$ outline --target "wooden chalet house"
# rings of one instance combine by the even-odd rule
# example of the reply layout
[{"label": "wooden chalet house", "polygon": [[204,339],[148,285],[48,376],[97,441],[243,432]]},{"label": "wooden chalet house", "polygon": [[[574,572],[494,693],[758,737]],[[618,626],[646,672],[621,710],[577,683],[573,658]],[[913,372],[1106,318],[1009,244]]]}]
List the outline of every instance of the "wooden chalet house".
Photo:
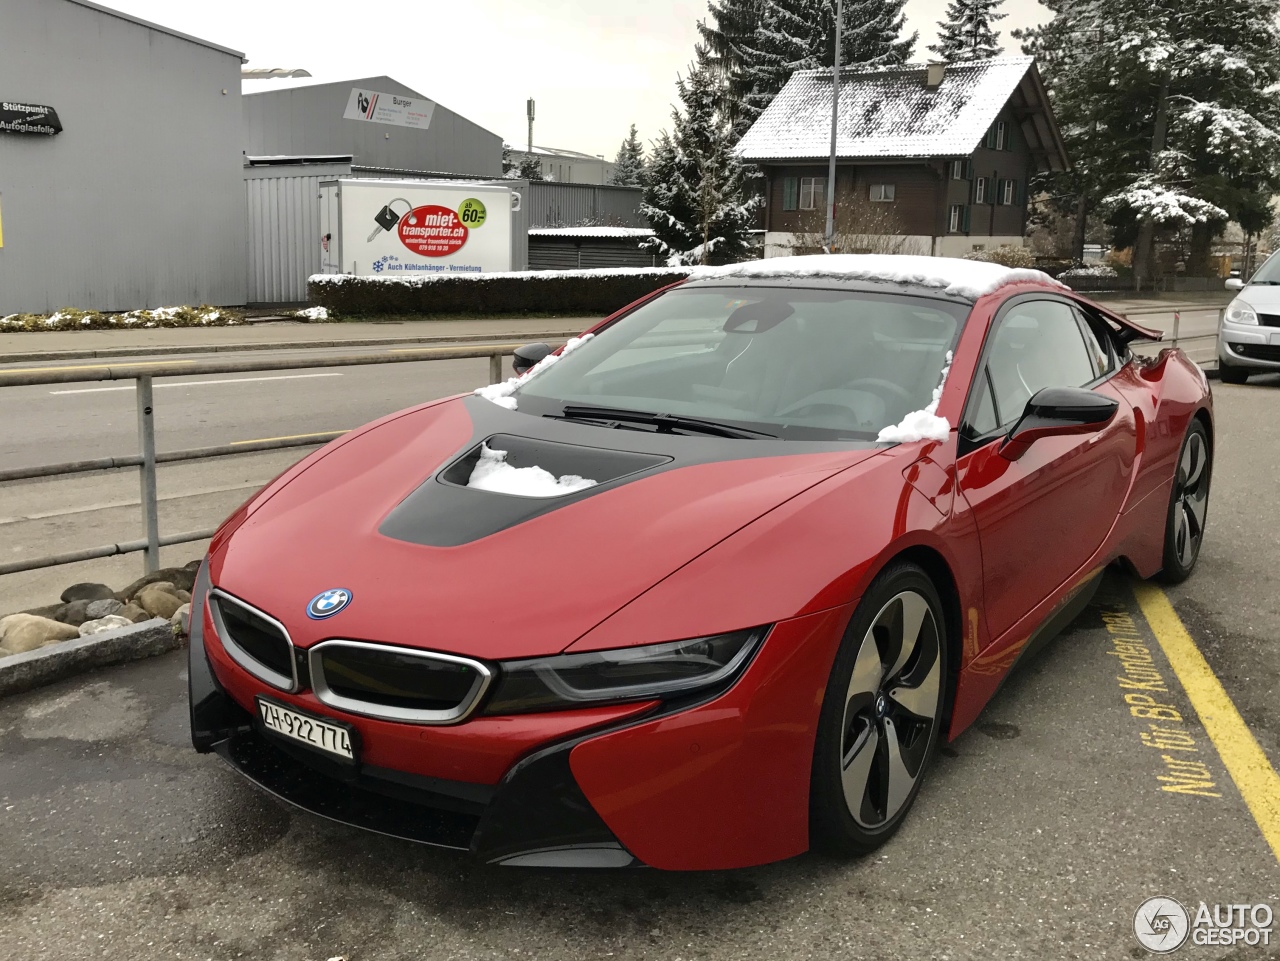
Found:
[{"label": "wooden chalet house", "polygon": [[[959,257],[974,249],[1023,244],[1027,223],[1027,182],[1036,171],[1066,169],[1069,161],[1040,76],[1032,57],[1011,57],[952,64],[931,64],[842,71],[837,144],[837,248],[843,252],[897,252]],[[815,252],[824,233],[831,126],[832,78],[830,70],[797,71],[739,143],[742,159],[763,168],[766,178],[765,257]]]}]

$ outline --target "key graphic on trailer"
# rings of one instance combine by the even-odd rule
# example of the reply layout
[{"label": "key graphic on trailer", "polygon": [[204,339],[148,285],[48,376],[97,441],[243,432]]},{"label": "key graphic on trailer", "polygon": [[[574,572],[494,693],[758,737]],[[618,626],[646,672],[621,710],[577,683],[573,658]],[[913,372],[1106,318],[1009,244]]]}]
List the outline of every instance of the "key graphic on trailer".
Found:
[{"label": "key graphic on trailer", "polygon": [[395,198],[382,208],[374,218],[376,225],[374,229],[368,237],[366,243],[371,242],[379,234],[384,231],[389,231],[397,225],[403,214],[396,214],[392,209],[392,205],[398,202],[405,204],[408,209],[405,213],[412,209],[412,204],[404,198]]}]

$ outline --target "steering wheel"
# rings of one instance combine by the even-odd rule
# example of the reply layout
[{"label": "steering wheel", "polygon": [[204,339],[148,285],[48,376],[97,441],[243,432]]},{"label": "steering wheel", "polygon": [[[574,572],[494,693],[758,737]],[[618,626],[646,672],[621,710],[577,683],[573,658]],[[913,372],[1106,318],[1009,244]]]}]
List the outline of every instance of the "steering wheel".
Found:
[{"label": "steering wheel", "polygon": [[910,392],[897,383],[877,378],[861,378],[843,385],[844,389],[852,390],[869,388],[871,393],[876,393],[883,397],[886,392],[895,396],[909,405],[913,403],[915,399]]}]

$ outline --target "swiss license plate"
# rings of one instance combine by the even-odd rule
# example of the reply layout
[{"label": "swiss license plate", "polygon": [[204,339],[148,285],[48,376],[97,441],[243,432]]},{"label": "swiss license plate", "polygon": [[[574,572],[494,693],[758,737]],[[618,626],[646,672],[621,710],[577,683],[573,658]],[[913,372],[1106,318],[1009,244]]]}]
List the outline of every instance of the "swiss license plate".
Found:
[{"label": "swiss license plate", "polygon": [[1270,345],[1275,346],[1280,346],[1280,333],[1271,333],[1269,337],[1269,341]]},{"label": "swiss license plate", "polygon": [[294,710],[258,697],[257,704],[260,717],[265,727],[271,731],[349,761],[354,761],[355,757],[350,729]]}]

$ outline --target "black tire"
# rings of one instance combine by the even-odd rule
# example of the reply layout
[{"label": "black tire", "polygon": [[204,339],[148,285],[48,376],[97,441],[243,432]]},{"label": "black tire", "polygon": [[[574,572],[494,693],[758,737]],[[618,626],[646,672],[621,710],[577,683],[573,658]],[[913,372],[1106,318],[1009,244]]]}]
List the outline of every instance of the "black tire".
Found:
[{"label": "black tire", "polygon": [[1179,454],[1166,520],[1163,554],[1163,568],[1159,576],[1165,583],[1179,583],[1187,579],[1194,569],[1203,540],[1212,472],[1212,455],[1207,432],[1201,420],[1192,419]]},{"label": "black tire", "polygon": [[[949,698],[946,626],[941,600],[931,578],[915,564],[897,563],[882,572],[867,591],[851,619],[833,666],[820,714],[811,779],[811,845],[816,851],[850,857],[870,852],[886,842],[899,827],[915,799],[938,743]],[[917,622],[914,639],[906,636]]]},{"label": "black tire", "polygon": [[1235,385],[1241,385],[1246,383],[1248,379],[1250,371],[1248,369],[1230,365],[1219,358],[1219,363],[1218,370],[1219,378],[1223,383]]}]

